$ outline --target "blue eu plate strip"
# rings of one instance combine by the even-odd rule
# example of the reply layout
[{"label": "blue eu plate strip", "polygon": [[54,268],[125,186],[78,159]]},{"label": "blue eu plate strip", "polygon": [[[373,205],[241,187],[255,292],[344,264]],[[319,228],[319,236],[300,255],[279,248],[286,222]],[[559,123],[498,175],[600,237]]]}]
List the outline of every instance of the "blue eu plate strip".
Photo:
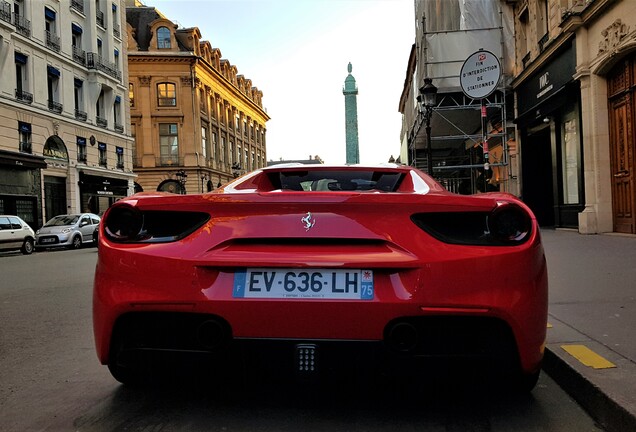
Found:
[{"label": "blue eu plate strip", "polygon": [[246,270],[240,270],[235,272],[234,276],[234,280],[233,297],[238,298],[244,298],[245,294],[246,280]]}]

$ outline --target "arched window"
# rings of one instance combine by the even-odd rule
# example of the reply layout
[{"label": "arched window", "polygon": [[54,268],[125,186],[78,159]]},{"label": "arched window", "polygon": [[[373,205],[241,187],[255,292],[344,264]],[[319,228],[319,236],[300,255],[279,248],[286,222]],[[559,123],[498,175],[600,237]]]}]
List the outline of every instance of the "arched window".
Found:
[{"label": "arched window", "polygon": [[171,34],[170,30],[166,27],[159,27],[157,30],[157,47],[160,49],[171,49]]},{"label": "arched window", "polygon": [[176,106],[176,85],[172,83],[158,83],[157,86],[157,100],[158,106]]}]

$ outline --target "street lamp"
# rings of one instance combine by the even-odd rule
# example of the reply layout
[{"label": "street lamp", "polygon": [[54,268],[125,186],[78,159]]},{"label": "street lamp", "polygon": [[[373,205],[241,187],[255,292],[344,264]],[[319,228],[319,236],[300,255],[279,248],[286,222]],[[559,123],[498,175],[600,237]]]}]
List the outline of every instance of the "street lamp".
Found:
[{"label": "street lamp", "polygon": [[186,194],[185,184],[186,184],[187,177],[187,173],[182,169],[179,170],[175,172],[175,174],[180,185],[180,193],[182,194]]},{"label": "street lamp", "polygon": [[431,143],[431,128],[430,124],[433,108],[436,104],[436,98],[438,89],[432,83],[432,78],[424,78],[424,85],[419,90],[420,95],[417,99],[419,103],[423,106],[426,124],[425,131],[426,131],[427,143],[426,151],[427,155],[427,173],[431,176],[433,176],[432,146]]}]

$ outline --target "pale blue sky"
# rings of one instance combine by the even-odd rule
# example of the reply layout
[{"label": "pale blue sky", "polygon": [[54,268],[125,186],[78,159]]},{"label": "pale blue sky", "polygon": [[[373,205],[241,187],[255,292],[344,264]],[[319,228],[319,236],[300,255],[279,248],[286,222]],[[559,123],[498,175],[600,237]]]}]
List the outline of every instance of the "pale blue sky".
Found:
[{"label": "pale blue sky", "polygon": [[199,27],[203,39],[220,49],[223,56],[264,93],[263,104],[272,119],[267,122],[267,159],[304,159],[317,154],[327,163],[337,164],[345,162],[345,130],[343,85],[347,74],[347,64],[351,61],[359,90],[358,105],[360,158],[362,163],[379,163],[399,155],[401,119],[398,109],[400,95],[403,87],[410,48],[414,41],[414,0],[146,0],[143,4],[155,7],[182,27]]}]

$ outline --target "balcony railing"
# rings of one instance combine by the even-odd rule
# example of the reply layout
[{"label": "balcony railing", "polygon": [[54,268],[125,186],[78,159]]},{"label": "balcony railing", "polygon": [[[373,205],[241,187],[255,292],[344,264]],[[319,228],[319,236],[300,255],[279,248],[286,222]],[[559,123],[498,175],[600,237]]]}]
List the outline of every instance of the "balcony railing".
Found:
[{"label": "balcony railing", "polygon": [[78,120],[82,121],[86,121],[87,119],[87,113],[81,110],[77,109],[75,109],[75,118]]},{"label": "balcony railing", "polygon": [[15,96],[17,100],[26,103],[31,104],[33,101],[33,94],[30,93],[22,90],[16,89],[15,92]]},{"label": "balcony railing", "polygon": [[86,163],[87,161],[87,155],[85,154],[79,153],[77,157],[77,161],[81,163]]},{"label": "balcony railing", "polygon": [[121,71],[117,70],[117,65],[104,59],[96,53],[89,52],[87,55],[87,67],[90,69],[95,69],[103,72],[121,81]]},{"label": "balcony railing", "polygon": [[10,24],[11,24],[11,4],[5,1],[1,1],[3,2],[0,5],[0,19]]},{"label": "balcony railing", "polygon": [[117,132],[123,133],[124,131],[124,126],[122,124],[114,123],[114,130]]},{"label": "balcony railing", "polygon": [[104,17],[104,13],[102,11],[98,10],[96,12],[96,20],[98,25],[105,29]]},{"label": "balcony railing", "polygon": [[30,142],[24,142],[20,141],[19,146],[19,148],[20,152],[32,154],[32,143]]},{"label": "balcony railing", "polygon": [[178,156],[168,156],[164,155],[157,158],[156,157],[156,162],[157,166],[182,166],[182,162]]},{"label": "balcony railing", "polygon": [[53,33],[47,30],[46,32],[45,30],[46,38],[46,43],[47,47],[57,52],[61,51],[60,50],[60,37]]},{"label": "balcony railing", "polygon": [[17,31],[21,34],[27,37],[30,37],[31,31],[31,25],[30,21],[26,19],[22,16],[14,12],[14,23]]},{"label": "balcony railing", "polygon": [[116,168],[119,169],[124,169],[124,163],[122,162],[117,162]]},{"label": "balcony railing", "polygon": [[99,160],[99,165],[103,167],[107,167],[107,158],[105,157],[100,157]]},{"label": "balcony railing", "polygon": [[108,120],[102,117],[96,116],[96,122],[97,126],[105,128],[108,126]]},{"label": "balcony railing", "polygon": [[542,52],[545,50],[545,47],[549,39],[549,33],[546,33],[538,42],[539,47],[539,51]]},{"label": "balcony railing", "polygon": [[118,38],[120,38],[121,37],[120,26],[117,24],[113,24],[113,35]]},{"label": "balcony railing", "polygon": [[79,47],[74,45],[72,47],[72,52],[73,60],[78,63],[82,65],[86,65],[86,52]]},{"label": "balcony railing", "polygon": [[55,101],[49,100],[48,103],[48,109],[53,112],[58,113],[58,114],[62,112],[63,108],[63,105],[60,103]]},{"label": "balcony railing", "polygon": [[83,14],[84,14],[84,4],[83,0],[71,0],[71,6],[70,4],[71,9],[73,9]]}]

